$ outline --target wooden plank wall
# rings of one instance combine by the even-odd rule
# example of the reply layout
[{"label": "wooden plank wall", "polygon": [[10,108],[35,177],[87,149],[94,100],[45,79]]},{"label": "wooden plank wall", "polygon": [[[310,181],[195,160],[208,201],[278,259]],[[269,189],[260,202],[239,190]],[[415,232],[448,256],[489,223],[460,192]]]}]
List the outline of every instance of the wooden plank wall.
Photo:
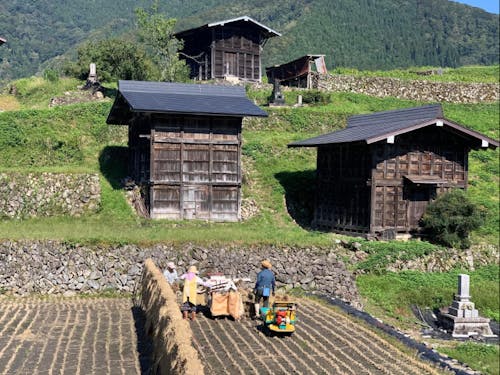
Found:
[{"label": "wooden plank wall", "polygon": [[[372,197],[371,232],[383,231],[389,228],[401,232],[409,231],[418,228],[418,222],[428,203],[431,199],[453,187],[465,188],[467,184],[468,151],[466,145],[457,138],[443,132],[437,132],[430,127],[397,137],[394,145],[381,142],[373,146],[372,155],[374,162],[374,168],[372,172]],[[416,186],[403,176],[432,176],[448,181],[438,186],[433,184],[423,184]]]},{"label": "wooden plank wall", "polygon": [[344,145],[333,145],[318,148],[317,187],[314,220],[313,225],[321,229],[334,230],[339,232],[354,233],[363,233],[369,230],[370,207],[369,202],[370,190],[366,182],[370,173],[370,155],[366,145],[346,144]]},{"label": "wooden plank wall", "polygon": [[151,191],[152,217],[177,219],[192,218],[226,221],[237,221],[240,217],[240,196],[241,174],[240,162],[241,142],[241,118],[161,116],[155,115],[152,122],[153,126],[151,176],[152,187]]},{"label": "wooden plank wall", "polygon": [[258,81],[260,78],[260,40],[259,34],[254,32],[250,29],[241,27],[233,27],[225,26],[223,27],[217,27],[214,33],[215,40],[214,47],[214,59],[212,62],[214,73],[216,78],[222,78],[227,74],[236,76],[242,79]]}]

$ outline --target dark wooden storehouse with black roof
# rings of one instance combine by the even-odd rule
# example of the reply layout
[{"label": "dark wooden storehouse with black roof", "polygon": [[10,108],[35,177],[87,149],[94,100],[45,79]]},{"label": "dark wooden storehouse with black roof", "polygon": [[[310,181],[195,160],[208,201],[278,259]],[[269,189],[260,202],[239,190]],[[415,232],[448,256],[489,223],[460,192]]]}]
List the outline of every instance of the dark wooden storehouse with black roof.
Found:
[{"label": "dark wooden storehouse with black roof", "polygon": [[440,104],[349,117],[345,129],[289,144],[289,147],[317,147],[317,187],[313,225],[318,228],[346,234],[372,235],[390,239],[419,230],[419,221],[429,201],[452,188],[466,188],[468,179],[468,154],[471,149],[497,148],[499,142],[445,118]]},{"label": "dark wooden storehouse with black roof", "polygon": [[211,23],[198,27],[176,33],[175,38],[184,40],[184,46],[179,57],[185,59],[191,71],[191,78],[199,80],[222,79],[235,79],[260,82],[262,74],[261,55],[264,45],[269,38],[282,35],[281,34],[246,15],[237,18]]},{"label": "dark wooden storehouse with black roof", "polygon": [[325,62],[324,55],[320,55],[308,54],[286,63],[270,67],[266,67],[266,73],[269,83],[274,83],[276,79],[279,81],[280,85],[285,86],[312,89],[318,89],[318,75],[328,73]]},{"label": "dark wooden storehouse with black roof", "polygon": [[216,221],[236,221],[240,219],[241,185],[241,139],[242,117],[247,116],[268,116],[248,99],[244,88],[202,84],[186,84],[159,82],[119,81],[118,93],[107,119],[107,124],[120,124],[129,126],[129,174],[137,183],[146,188],[145,203],[151,218],[182,219],[204,219]]}]

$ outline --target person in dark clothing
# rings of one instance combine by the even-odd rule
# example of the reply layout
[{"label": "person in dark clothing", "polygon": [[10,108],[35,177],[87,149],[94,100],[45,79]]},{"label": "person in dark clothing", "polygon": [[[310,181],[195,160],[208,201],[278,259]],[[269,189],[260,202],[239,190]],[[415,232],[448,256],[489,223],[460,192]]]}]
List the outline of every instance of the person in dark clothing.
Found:
[{"label": "person in dark clothing", "polygon": [[256,282],[254,290],[255,298],[255,308],[256,318],[260,317],[260,303],[263,299],[263,307],[269,307],[269,297],[271,294],[271,292],[274,297],[275,291],[275,276],[272,270],[271,272],[272,265],[269,260],[264,260],[261,264],[262,270],[258,273]]}]

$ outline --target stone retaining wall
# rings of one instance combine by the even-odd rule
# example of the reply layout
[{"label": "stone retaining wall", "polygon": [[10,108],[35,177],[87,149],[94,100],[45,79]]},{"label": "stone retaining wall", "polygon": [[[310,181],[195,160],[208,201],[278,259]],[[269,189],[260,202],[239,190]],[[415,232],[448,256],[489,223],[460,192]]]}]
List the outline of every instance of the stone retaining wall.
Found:
[{"label": "stone retaining wall", "polygon": [[493,102],[500,100],[500,88],[499,84],[493,83],[465,83],[439,82],[420,80],[416,80],[410,81],[384,77],[360,77],[345,75],[322,75],[319,80],[319,88],[325,90],[335,92],[350,92],[364,94],[379,97],[393,97],[404,99],[432,102],[470,103]]},{"label": "stone retaining wall", "polygon": [[101,194],[98,174],[71,174],[49,173],[0,173],[0,217],[15,218],[22,218],[42,216],[65,215],[79,216],[87,212],[96,212],[100,207]]},{"label": "stone retaining wall", "polygon": [[200,375],[204,374],[204,369],[198,354],[192,343],[192,332],[188,322],[182,319],[177,303],[175,294],[151,259],[146,259],[141,281],[141,305],[146,316],[145,329],[152,341],[153,351],[153,357],[151,361],[153,363],[152,374],[185,374]]},{"label": "stone retaining wall", "polygon": [[330,296],[334,296],[359,308],[361,305],[354,278],[340,259],[335,248],[324,249],[312,247],[305,248],[266,246],[249,246],[205,247],[188,244],[174,246],[163,244],[146,247],[141,247],[134,245],[110,246],[87,246],[50,241],[5,241],[0,244],[0,290],[22,295],[33,293],[73,295],[80,292],[92,293],[110,290],[122,292],[132,292],[142,272],[144,260],[151,258],[162,270],[168,261],[174,261],[178,266],[178,272],[182,274],[190,264],[196,264],[202,275],[207,272],[222,272],[226,275],[236,278],[249,278],[254,282],[262,259],[269,258],[276,273],[277,286],[285,288],[299,287],[309,291],[317,289]]}]

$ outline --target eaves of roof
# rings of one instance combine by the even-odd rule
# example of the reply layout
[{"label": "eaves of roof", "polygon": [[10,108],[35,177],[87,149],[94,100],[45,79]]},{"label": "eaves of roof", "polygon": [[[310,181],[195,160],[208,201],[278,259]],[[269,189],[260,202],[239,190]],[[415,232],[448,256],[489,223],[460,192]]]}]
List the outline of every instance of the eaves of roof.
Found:
[{"label": "eaves of roof", "polygon": [[247,98],[245,89],[241,87],[232,87],[212,85],[203,85],[157,82],[129,81],[119,81],[118,94],[107,118],[107,123],[114,124],[127,124],[134,112],[162,113],[175,114],[184,114],[208,116],[223,116],[238,117],[253,116],[266,117],[268,114]]},{"label": "eaves of roof", "polygon": [[316,147],[329,144],[360,142],[364,142],[370,144],[384,140],[388,138],[414,131],[429,126],[435,126],[439,121],[443,127],[447,127],[453,130],[456,134],[479,140],[484,147],[495,148],[499,146],[499,142],[485,135],[467,128],[445,118],[434,118],[436,119],[418,120],[413,123],[406,123],[399,128],[395,128],[394,124],[379,124],[359,126],[353,126],[334,132],[322,135],[304,140],[291,143],[287,147]]},{"label": "eaves of roof", "polygon": [[242,16],[236,18],[220,21],[210,23],[197,27],[185,30],[180,31],[174,34],[174,36],[182,38],[182,35],[185,34],[190,33],[197,30],[205,28],[209,28],[219,26],[223,26],[227,24],[241,21],[250,22],[254,24],[262,29],[267,33],[267,37],[282,36],[282,34],[274,30],[263,24],[248,16]]}]

